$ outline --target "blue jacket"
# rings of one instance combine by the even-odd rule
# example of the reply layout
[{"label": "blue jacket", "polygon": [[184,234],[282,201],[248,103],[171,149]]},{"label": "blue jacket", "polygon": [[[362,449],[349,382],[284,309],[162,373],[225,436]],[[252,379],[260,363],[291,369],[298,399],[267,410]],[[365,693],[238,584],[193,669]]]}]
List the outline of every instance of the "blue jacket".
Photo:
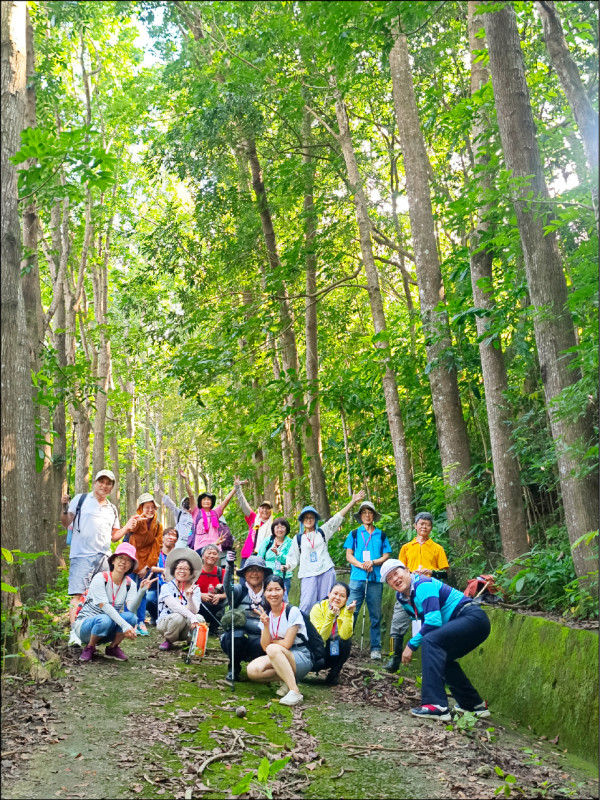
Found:
[{"label": "blue jacket", "polygon": [[457,609],[461,606],[472,601],[466,595],[434,578],[425,577],[414,573],[411,577],[411,586],[408,600],[400,593],[396,593],[397,598],[412,619],[421,619],[422,624],[421,631],[409,640],[408,645],[413,651],[420,646],[423,636],[444,624],[454,617]]}]

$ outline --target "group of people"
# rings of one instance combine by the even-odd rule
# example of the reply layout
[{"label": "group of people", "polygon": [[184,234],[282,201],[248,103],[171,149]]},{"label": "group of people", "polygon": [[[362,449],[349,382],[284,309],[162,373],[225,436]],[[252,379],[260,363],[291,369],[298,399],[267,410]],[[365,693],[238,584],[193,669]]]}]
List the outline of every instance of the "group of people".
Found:
[{"label": "group of people", "polygon": [[[229,661],[228,681],[239,681],[243,662],[250,681],[279,683],[280,704],[295,705],[303,700],[298,684],[310,672],[328,669],[326,683],[335,685],[350,654],[354,626],[363,603],[369,608],[371,659],[381,660],[381,610],[383,586],[386,582],[397,592],[391,629],[393,650],[385,669],[397,672],[401,663],[408,664],[417,648],[422,652],[422,705],[412,710],[414,716],[450,719],[445,684],[455,699],[454,711],[468,710],[479,716],[489,716],[487,706],[467,678],[456,660],[486,640],[490,630],[488,617],[471,598],[444,583],[449,565],[443,548],[429,537],[434,523],[430,514],[418,513],[415,522],[416,536],[401,548],[399,559],[391,559],[391,544],[377,523],[382,516],[362,491],[354,494],[349,503],[322,525],[318,510],[306,505],[298,517],[299,531],[292,536],[289,520],[274,516],[272,505],[265,499],[254,512],[242,492],[243,481],[236,478],[232,489],[218,506],[215,495],[204,491],[195,501],[187,475],[180,471],[189,495],[179,505],[165,494],[162,499],[176,514],[176,526],[163,531],[154,497],[146,492],[139,497],[136,512],[121,529],[116,508],[107,500],[115,481],[111,470],[102,470],[95,476],[92,493],[71,498],[64,494],[61,522],[73,528],[68,590],[71,597],[72,642],[82,645],[81,661],[91,661],[100,643],[106,643],[106,656],[128,660],[120,645],[123,639],[147,634],[146,613],[163,638],[160,650],[170,650],[176,642],[189,640],[196,626],[207,622],[211,634],[220,635],[220,644]],[[358,524],[343,542],[351,569],[350,586],[338,580],[327,545],[351,509],[362,502],[354,517]],[[237,574],[235,544],[222,514],[235,494],[248,526]],[[291,576],[297,566],[301,587],[299,607],[288,604]],[[111,553],[111,542],[123,541]],[[404,647],[405,634],[411,628],[411,636]]]}]

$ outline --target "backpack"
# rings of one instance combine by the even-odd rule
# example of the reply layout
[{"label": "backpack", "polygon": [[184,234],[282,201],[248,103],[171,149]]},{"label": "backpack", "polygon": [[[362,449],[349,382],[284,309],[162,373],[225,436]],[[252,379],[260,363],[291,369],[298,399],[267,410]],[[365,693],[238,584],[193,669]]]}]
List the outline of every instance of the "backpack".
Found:
[{"label": "backpack", "polygon": [[[385,543],[388,541],[386,534],[381,530],[380,545],[380,553],[379,557],[383,556]],[[353,538],[353,554],[355,554],[357,546],[357,537],[358,529],[355,529],[350,532]]]},{"label": "backpack", "polygon": [[[309,615],[301,611],[302,617],[306,627],[308,638],[301,633],[297,634],[307,647],[311,655],[313,663],[313,667],[312,671],[317,672],[325,667],[325,660],[324,656],[325,650],[323,640],[310,619]],[[290,605],[286,604],[285,608],[286,622],[288,619],[288,612]]]},{"label": "backpack", "polygon": [[[224,552],[233,548],[234,542],[234,538],[228,525],[224,522],[220,522],[217,530],[219,537],[223,535],[225,538],[221,546],[222,551]],[[192,528],[192,530],[188,539],[188,547],[192,548],[195,540],[198,524],[202,516],[199,514]]]},{"label": "backpack", "polygon": [[[301,554],[301,550],[303,533],[299,533],[296,537],[297,545],[298,545],[299,555]],[[321,535],[325,544],[326,544],[326,537],[324,531],[320,528],[318,528],[318,531]]]},{"label": "backpack", "polygon": [[[75,612],[75,620],[83,607],[87,599],[89,592],[89,586],[85,591],[80,597],[80,601],[77,606]],[[128,590],[133,580],[128,576],[126,576],[126,586]],[[107,583],[109,578],[109,572],[104,572],[102,573],[105,583]]]},{"label": "backpack", "polygon": [[[78,502],[75,513],[73,521],[71,524],[71,530],[67,534],[66,544],[69,545],[71,544],[73,534],[75,529],[75,525],[78,520],[80,516],[83,504],[88,496],[88,493],[82,493]],[[107,500],[108,504],[112,508],[115,515],[115,522],[118,518],[118,514],[115,506],[111,502]],[[125,539],[124,537],[124,541],[128,541],[128,533]]]}]

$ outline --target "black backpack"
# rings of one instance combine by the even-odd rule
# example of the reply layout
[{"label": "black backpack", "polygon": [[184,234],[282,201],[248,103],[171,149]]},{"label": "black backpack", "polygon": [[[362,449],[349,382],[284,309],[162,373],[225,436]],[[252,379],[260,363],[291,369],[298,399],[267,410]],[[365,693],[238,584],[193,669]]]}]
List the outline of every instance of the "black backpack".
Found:
[{"label": "black backpack", "polygon": [[[380,540],[380,553],[379,557],[383,556],[384,550],[384,545],[388,540],[386,535],[382,530]],[[353,529],[350,534],[353,538],[353,554],[357,553],[356,552],[357,544],[357,537],[358,529]]]},{"label": "black backpack", "polygon": [[[298,544],[299,556],[301,553],[301,549],[303,532],[296,535],[297,546]],[[326,544],[326,537],[324,531],[320,528],[318,528],[318,531],[321,535],[325,544]]]},{"label": "black backpack", "polygon": [[[310,619],[309,615],[301,611],[302,616],[306,627],[308,639],[302,633],[297,634],[307,647],[311,654],[313,665],[312,671],[317,672],[325,667],[325,659],[324,657],[325,649],[323,640]],[[288,619],[288,611],[291,606],[286,604],[285,608],[286,622]]]}]

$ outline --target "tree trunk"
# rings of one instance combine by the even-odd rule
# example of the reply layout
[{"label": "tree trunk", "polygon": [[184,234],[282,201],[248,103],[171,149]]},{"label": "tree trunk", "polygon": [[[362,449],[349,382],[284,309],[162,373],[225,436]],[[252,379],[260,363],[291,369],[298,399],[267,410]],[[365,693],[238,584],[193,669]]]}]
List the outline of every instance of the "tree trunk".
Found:
[{"label": "tree trunk", "polygon": [[[501,342],[484,342],[489,326],[487,318],[478,316],[476,322],[489,428],[501,541],[504,558],[511,561],[529,549],[526,520],[522,494],[520,472],[516,455],[512,450],[510,432],[511,415],[505,397],[508,390],[508,382]],[[490,225],[487,219],[493,209],[487,206],[480,209],[470,243],[470,267],[474,306],[493,312],[495,307],[492,268],[493,255],[489,249],[481,249],[481,237],[489,231]],[[475,37],[482,25],[481,18],[473,13],[481,4],[475,0],[468,0],[468,28],[471,57],[471,95],[477,93],[489,80],[489,71],[482,60],[477,60],[475,51],[483,49],[484,43]],[[488,127],[481,115],[474,117],[472,129],[472,150],[482,192],[492,188],[488,157],[483,146],[488,137]]]},{"label": "tree trunk", "polygon": [[[551,430],[556,450],[566,523],[571,544],[583,535],[598,529],[598,479],[595,470],[582,475],[586,466],[582,458],[594,440],[592,424],[587,410],[579,416],[560,417],[558,400],[560,393],[581,379],[579,371],[573,367],[575,341],[573,321],[567,306],[567,287],[554,233],[545,234],[544,228],[551,216],[551,211],[539,203],[532,204],[516,199],[514,204],[523,248],[528,287],[535,312],[533,316],[536,342]],[[514,8],[510,4],[496,12],[483,15],[490,59],[490,65],[499,127],[506,166],[516,178],[529,182],[519,190],[524,197],[531,190],[535,198],[548,198],[548,193],[542,168]],[[583,576],[594,567],[596,551],[592,546],[581,545],[572,549],[577,576]]]},{"label": "tree trunk", "polygon": [[[136,500],[139,493],[136,478],[137,471],[136,458],[136,415],[135,411],[136,407],[135,384],[131,379],[125,382],[119,376],[119,380],[122,388],[129,396],[129,404],[126,414],[126,428],[127,448],[125,454],[126,500],[127,516],[128,518],[136,513]],[[126,362],[128,369],[130,365]]]},{"label": "tree trunk", "polygon": [[76,412],[77,425],[76,432],[75,482],[75,493],[85,493],[91,490],[90,470],[91,452],[91,447],[90,436],[92,431],[92,427],[86,412],[80,408]]},{"label": "tree trunk", "polygon": [[[282,495],[283,513],[286,518],[291,516],[296,508],[294,503],[293,484],[292,458],[291,453],[291,433],[289,421],[289,417],[286,417],[280,435],[283,468]],[[278,356],[276,351],[273,347],[273,369],[275,380],[279,381],[281,377],[281,371]]]},{"label": "tree trunk", "polygon": [[317,301],[315,296],[317,285],[316,270],[317,266],[316,247],[316,214],[313,195],[314,187],[315,163],[311,151],[312,138],[311,133],[312,115],[305,112],[303,122],[303,163],[305,167],[304,218],[305,232],[306,300],[305,302],[306,368],[307,389],[305,399],[307,410],[307,423],[303,425],[304,435],[304,445],[309,464],[311,500],[326,520],[330,517],[330,509],[322,460],[322,450],[319,393]]},{"label": "tree trunk", "polygon": [[394,43],[389,58],[392,78],[393,96],[406,177],[406,186],[419,291],[421,317],[425,334],[431,393],[444,480],[450,490],[447,506],[447,516],[453,541],[459,547],[466,545],[466,533],[477,513],[478,507],[476,495],[470,490],[458,488],[461,483],[468,479],[471,465],[468,437],[462,411],[438,255],[430,195],[428,172],[429,164],[418,115],[406,37],[395,30]]},{"label": "tree trunk", "polygon": [[349,444],[348,433],[345,414],[343,404],[340,402],[340,407],[344,444],[344,448],[347,473],[347,483],[349,496],[353,495],[352,486],[351,470],[350,461]]},{"label": "tree trunk", "polygon": [[[1,375],[2,391],[1,416],[2,430],[1,463],[2,493],[1,514],[3,545],[9,549],[19,548],[25,552],[33,553],[41,551],[36,515],[31,514],[31,502],[38,488],[35,466],[35,432],[27,325],[20,273],[21,261],[21,238],[16,167],[9,160],[19,150],[21,133],[24,125],[26,81],[26,2],[7,2],[1,4],[1,64],[0,87],[2,110],[1,164],[1,301]],[[38,597],[46,588],[43,558],[23,565],[22,574],[27,585],[21,592],[22,597]]]},{"label": "tree trunk", "polygon": [[594,109],[583,84],[576,64],[570,53],[565,37],[558,12],[552,0],[537,0],[536,6],[542,22],[545,41],[551,63],[559,78],[582,138],[590,175],[592,198],[596,216],[597,227],[599,224],[598,187],[598,112]]},{"label": "tree trunk", "polygon": [[111,500],[117,508],[121,517],[121,509],[120,505],[121,497],[119,451],[117,433],[117,422],[114,417],[113,410],[109,407],[107,412],[107,416],[109,425],[109,450],[110,468],[113,472],[115,476],[115,483],[111,495]]},{"label": "tree trunk", "polygon": [[361,251],[367,279],[368,292],[374,329],[378,339],[374,344],[380,354],[383,388],[395,462],[400,518],[403,526],[407,528],[413,525],[413,483],[400,406],[396,377],[390,363],[390,348],[378,274],[373,255],[367,203],[354,152],[346,107],[333,76],[330,76],[335,99],[336,116],[339,129],[339,141],[345,161],[351,190],[354,197],[356,219],[359,231]]},{"label": "tree trunk", "polygon": [[[263,178],[254,140],[250,136],[246,136],[244,144],[252,176],[252,185],[258,206],[263,234],[271,273],[277,278],[280,271],[280,264],[275,233]],[[292,313],[285,286],[281,281],[279,306],[280,310],[283,371],[287,382],[296,382],[299,376],[299,364]],[[286,400],[292,412],[291,419],[292,454],[294,463],[295,493],[297,501],[303,504],[305,501],[304,472],[300,439],[298,433],[298,425],[302,417],[301,399],[297,393],[291,393]]]}]

